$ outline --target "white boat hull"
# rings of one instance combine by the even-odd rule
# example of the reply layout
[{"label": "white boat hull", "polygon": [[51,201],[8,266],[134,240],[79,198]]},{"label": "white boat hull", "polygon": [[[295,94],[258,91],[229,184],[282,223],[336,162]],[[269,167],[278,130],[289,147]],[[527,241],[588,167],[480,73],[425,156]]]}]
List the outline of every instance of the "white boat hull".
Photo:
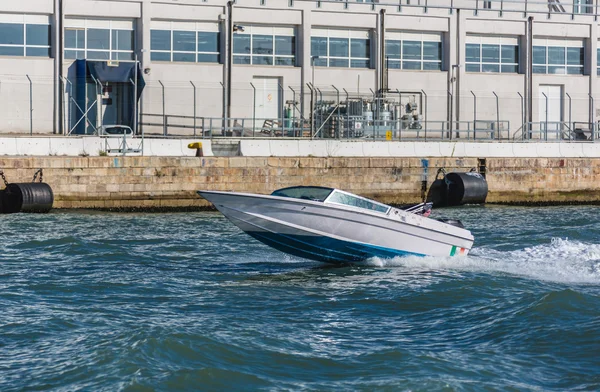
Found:
[{"label": "white boat hull", "polygon": [[469,231],[451,225],[393,208],[388,214],[366,211],[358,211],[342,206],[335,206],[318,202],[273,196],[229,192],[199,191],[200,195],[209,201],[233,223],[245,232],[258,240],[283,252],[310,259],[333,263],[343,263],[363,260],[373,257],[387,258],[410,255],[423,256],[427,255],[436,256],[466,255],[472,246],[473,238]]}]

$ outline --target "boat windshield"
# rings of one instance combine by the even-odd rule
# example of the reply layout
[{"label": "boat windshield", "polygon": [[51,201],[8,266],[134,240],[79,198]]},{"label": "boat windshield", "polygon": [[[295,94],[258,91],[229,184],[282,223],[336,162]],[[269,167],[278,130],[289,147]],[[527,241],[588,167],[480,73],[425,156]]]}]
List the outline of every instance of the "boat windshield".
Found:
[{"label": "boat windshield", "polygon": [[299,186],[297,187],[292,187],[276,190],[270,195],[274,196],[287,197],[292,198],[309,200],[322,202],[330,195],[333,190],[332,188],[320,187]]},{"label": "boat windshield", "polygon": [[379,203],[354,195],[350,194],[337,190],[335,190],[327,200],[327,202],[335,203],[379,212],[387,213],[390,207],[386,205]]}]

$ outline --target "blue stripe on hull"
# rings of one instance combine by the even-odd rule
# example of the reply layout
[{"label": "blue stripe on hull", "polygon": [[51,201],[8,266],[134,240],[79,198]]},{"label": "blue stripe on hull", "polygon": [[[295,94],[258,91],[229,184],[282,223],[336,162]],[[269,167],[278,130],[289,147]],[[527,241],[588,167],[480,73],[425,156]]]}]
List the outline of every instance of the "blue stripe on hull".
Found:
[{"label": "blue stripe on hull", "polygon": [[261,231],[248,231],[247,233],[256,239],[280,251],[300,257],[330,263],[345,263],[365,260],[372,257],[391,258],[398,256],[405,256],[410,255],[423,256],[425,255],[419,254],[354,242],[339,240],[328,237],[291,235],[287,235]]}]

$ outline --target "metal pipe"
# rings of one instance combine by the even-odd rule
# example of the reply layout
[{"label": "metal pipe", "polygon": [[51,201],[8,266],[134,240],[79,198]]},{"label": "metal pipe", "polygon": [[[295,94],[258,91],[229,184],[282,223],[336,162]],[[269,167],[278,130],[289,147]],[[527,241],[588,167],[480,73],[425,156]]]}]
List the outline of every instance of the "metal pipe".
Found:
[{"label": "metal pipe", "polygon": [[[568,97],[569,101],[569,127],[570,129],[574,129],[574,126],[571,121],[572,121],[572,116],[571,118],[572,112],[571,113],[572,106],[572,102],[571,97],[569,93],[565,92],[565,95]],[[569,133],[569,140],[571,137],[571,133]]]},{"label": "metal pipe", "polygon": [[315,93],[313,88],[312,87],[311,83],[307,83],[308,88],[310,89],[311,95],[311,118],[310,116],[311,124],[311,130],[310,135],[311,133],[311,139],[313,139],[313,135],[315,131],[314,106],[314,95]]},{"label": "metal pipe", "polygon": [[[136,135],[138,131],[138,106],[137,108],[138,100],[137,92],[138,66],[138,59],[137,54],[136,52],[135,58],[134,81],[134,101],[133,103],[134,107],[133,120],[134,120],[133,124],[134,128],[133,131],[134,135]],[[103,118],[102,117],[101,122],[102,123],[103,122]]]},{"label": "metal pipe", "polygon": [[252,137],[256,136],[255,135],[255,130],[256,112],[256,89],[252,82],[250,82],[251,85],[253,89],[253,119],[252,126],[253,124],[252,133]]},{"label": "metal pipe", "polygon": [[594,99],[591,93],[588,93],[590,100],[590,110],[589,121],[593,123],[593,119],[595,107]]},{"label": "metal pipe", "polygon": [[194,93],[193,102],[193,114],[194,118],[193,122],[194,138],[196,135],[196,119],[197,115],[196,108],[196,87],[192,80],[190,82],[193,87],[193,95]]},{"label": "metal pipe", "polygon": [[292,113],[293,111],[292,122],[292,132],[294,136],[298,136],[296,134],[296,92],[293,90],[291,86],[288,86],[288,88],[293,92],[292,109],[293,107]]},{"label": "metal pipe", "polygon": [[473,133],[474,141],[476,138],[476,127],[477,129],[476,120],[477,122],[476,116],[476,112],[477,98],[473,91],[472,90],[470,91],[473,96],[474,100],[473,119]]},{"label": "metal pipe", "polygon": [[519,92],[516,93],[520,96],[521,104],[521,119],[522,123],[521,127],[522,131],[522,135],[524,135],[525,119],[524,96]]},{"label": "metal pipe", "polygon": [[428,101],[428,97],[424,90],[422,88],[421,91],[425,98],[424,117],[425,134],[426,136],[427,128],[427,115]]},{"label": "metal pipe", "polygon": [[26,76],[29,81],[30,88],[29,89],[30,112],[30,135],[32,135],[33,123],[33,117],[32,119],[33,113],[33,86],[32,81],[28,74]]},{"label": "metal pipe", "polygon": [[453,95],[451,91],[449,90],[448,89],[448,93],[450,105],[450,112],[449,131],[449,137],[450,141],[452,139],[453,123]]},{"label": "metal pipe", "polygon": [[278,84],[280,96],[280,97],[277,103],[278,107],[279,107],[278,111],[278,115],[280,115],[282,130],[282,137],[285,136],[285,110],[281,110],[282,106],[282,102],[285,102],[284,97],[284,90],[281,84],[279,82]]},{"label": "metal pipe", "polygon": [[492,91],[494,95],[496,98],[496,114],[497,120],[496,131],[498,134],[498,140],[500,140],[500,130],[499,123],[500,125],[499,116],[499,98],[497,94],[493,91]]},{"label": "metal pipe", "polygon": [[162,106],[163,126],[163,135],[167,137],[167,125],[166,120],[165,101],[165,89],[164,85],[161,80],[158,80],[158,82],[161,86],[162,90]]},{"label": "metal pipe", "polygon": [[346,116],[347,120],[346,123],[347,129],[346,134],[346,138],[349,138],[350,130],[350,112],[349,107],[350,109],[349,95],[346,89],[344,87],[343,90],[345,92],[346,96]]},{"label": "metal pipe", "polygon": [[549,106],[548,101],[548,96],[543,92],[541,92],[542,94],[545,98],[546,106],[545,104],[546,109],[545,118],[545,136],[544,138],[547,142],[548,126],[548,110]]},{"label": "metal pipe", "polygon": [[331,86],[336,90],[337,96],[337,109],[336,107],[337,115],[337,125],[338,139],[340,136],[340,118],[339,114],[340,98],[339,90],[333,85]]}]

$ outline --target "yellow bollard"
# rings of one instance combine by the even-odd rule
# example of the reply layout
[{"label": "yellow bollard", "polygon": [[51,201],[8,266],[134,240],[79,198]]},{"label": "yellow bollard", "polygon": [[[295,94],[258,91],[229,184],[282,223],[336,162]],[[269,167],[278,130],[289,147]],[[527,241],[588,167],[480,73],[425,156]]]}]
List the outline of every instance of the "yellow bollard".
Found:
[{"label": "yellow bollard", "polygon": [[194,142],[188,144],[188,148],[192,149],[196,149],[196,157],[203,157],[202,143],[200,142]]}]

